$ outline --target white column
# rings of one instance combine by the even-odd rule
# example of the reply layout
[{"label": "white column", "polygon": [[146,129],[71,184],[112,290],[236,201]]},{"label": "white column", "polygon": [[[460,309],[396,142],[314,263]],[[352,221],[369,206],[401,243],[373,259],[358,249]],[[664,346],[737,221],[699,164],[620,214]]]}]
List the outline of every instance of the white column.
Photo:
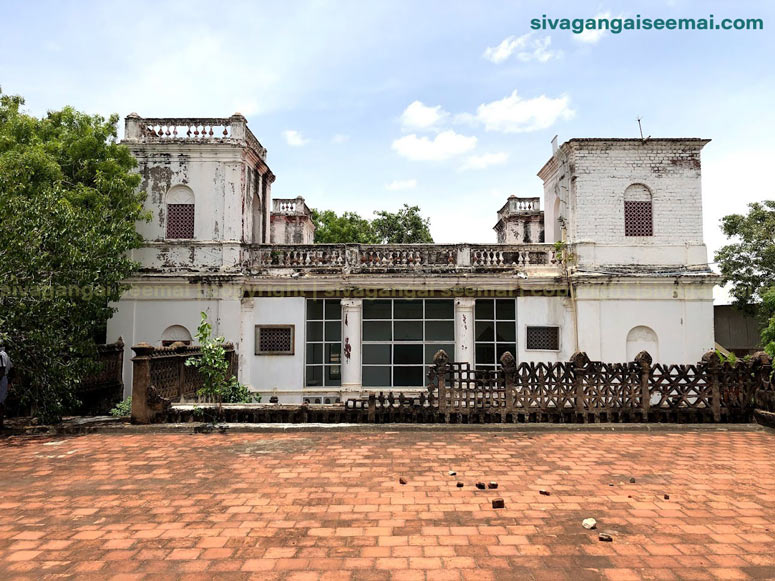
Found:
[{"label": "white column", "polygon": [[360,391],[362,389],[361,346],[362,299],[342,299],[342,358],[341,391],[346,392]]},{"label": "white column", "polygon": [[455,345],[454,362],[467,362],[473,367],[475,358],[474,347],[475,333],[474,326],[474,313],[475,299],[467,297],[455,298],[454,306],[455,312]]}]

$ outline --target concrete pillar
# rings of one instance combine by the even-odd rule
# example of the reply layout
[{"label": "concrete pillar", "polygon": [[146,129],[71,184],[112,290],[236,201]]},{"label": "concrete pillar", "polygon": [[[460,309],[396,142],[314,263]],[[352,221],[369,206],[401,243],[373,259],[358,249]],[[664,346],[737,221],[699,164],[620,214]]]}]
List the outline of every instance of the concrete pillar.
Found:
[{"label": "concrete pillar", "polygon": [[132,113],[125,118],[125,128],[124,139],[128,141],[138,141],[143,138],[142,123],[142,118],[136,113]]},{"label": "concrete pillar", "polygon": [[454,362],[467,362],[473,367],[475,358],[474,343],[475,339],[474,318],[474,314],[475,298],[461,297],[455,299],[454,305],[455,315],[455,345]]},{"label": "concrete pillar", "polygon": [[341,388],[342,392],[359,392],[362,388],[362,370],[361,366],[362,360],[361,352],[362,320],[362,311],[363,303],[362,299],[342,299],[342,361]]}]

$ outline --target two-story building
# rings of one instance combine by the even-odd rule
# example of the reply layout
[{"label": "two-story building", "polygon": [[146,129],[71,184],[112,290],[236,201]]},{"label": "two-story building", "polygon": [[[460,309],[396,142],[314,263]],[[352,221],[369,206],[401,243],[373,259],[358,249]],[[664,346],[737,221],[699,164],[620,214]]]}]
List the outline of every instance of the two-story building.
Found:
[{"label": "two-story building", "polygon": [[[492,370],[506,350],[518,360],[560,361],[580,349],[596,360],[627,361],[646,348],[656,361],[695,362],[714,345],[712,290],[716,277],[709,269],[702,233],[700,153],[708,139],[572,139],[557,147],[538,174],[544,184],[542,211],[540,197],[510,197],[498,213],[497,243],[380,245],[313,244],[314,228],[304,198],[271,200],[271,187],[275,177],[267,165],[267,153],[239,114],[226,118],[190,119],[144,119],[134,114],[126,118],[125,143],[137,158],[152,221],[137,224],[147,243],[133,254],[141,266],[108,326],[110,340],[122,335],[127,346],[142,342],[158,345],[191,341],[202,311],[207,312],[217,334],[234,343],[239,355],[239,379],[252,389],[285,402],[331,402],[352,392],[423,389],[433,353],[443,348],[457,361]],[[124,377],[127,390],[131,384],[131,353],[127,353]]]}]

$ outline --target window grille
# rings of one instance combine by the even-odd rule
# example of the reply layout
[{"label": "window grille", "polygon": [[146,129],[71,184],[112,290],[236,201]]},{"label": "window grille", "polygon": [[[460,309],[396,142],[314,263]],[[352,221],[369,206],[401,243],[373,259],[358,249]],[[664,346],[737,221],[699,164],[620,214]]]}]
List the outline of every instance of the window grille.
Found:
[{"label": "window grille", "polygon": [[652,201],[624,201],[625,219],[625,236],[653,236]]},{"label": "window grille", "polygon": [[169,239],[189,239],[194,238],[194,214],[195,204],[167,204],[167,230],[166,237]]},{"label": "window grille", "polygon": [[272,325],[260,326],[256,326],[256,342],[255,355],[294,355],[294,325]]},{"label": "window grille", "polygon": [[528,326],[526,336],[526,349],[531,350],[550,350],[555,351],[559,350],[559,327],[553,326]]}]

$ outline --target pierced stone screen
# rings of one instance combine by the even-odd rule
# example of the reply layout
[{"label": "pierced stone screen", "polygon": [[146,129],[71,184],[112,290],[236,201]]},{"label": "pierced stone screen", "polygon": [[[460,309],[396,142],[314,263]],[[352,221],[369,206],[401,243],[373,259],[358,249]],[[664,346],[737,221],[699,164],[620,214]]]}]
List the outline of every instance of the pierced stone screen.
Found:
[{"label": "pierced stone screen", "polygon": [[294,354],[294,325],[273,325],[271,326],[256,326],[256,344],[255,355],[284,354]]},{"label": "pierced stone screen", "polygon": [[624,201],[625,219],[625,236],[653,236],[653,231],[652,206],[652,201]]},{"label": "pierced stone screen", "polygon": [[526,349],[531,350],[550,350],[554,351],[559,350],[559,327],[545,326],[528,326],[526,334]]},{"label": "pierced stone screen", "polygon": [[194,204],[167,204],[167,230],[166,237],[169,239],[189,239],[194,238]]}]

